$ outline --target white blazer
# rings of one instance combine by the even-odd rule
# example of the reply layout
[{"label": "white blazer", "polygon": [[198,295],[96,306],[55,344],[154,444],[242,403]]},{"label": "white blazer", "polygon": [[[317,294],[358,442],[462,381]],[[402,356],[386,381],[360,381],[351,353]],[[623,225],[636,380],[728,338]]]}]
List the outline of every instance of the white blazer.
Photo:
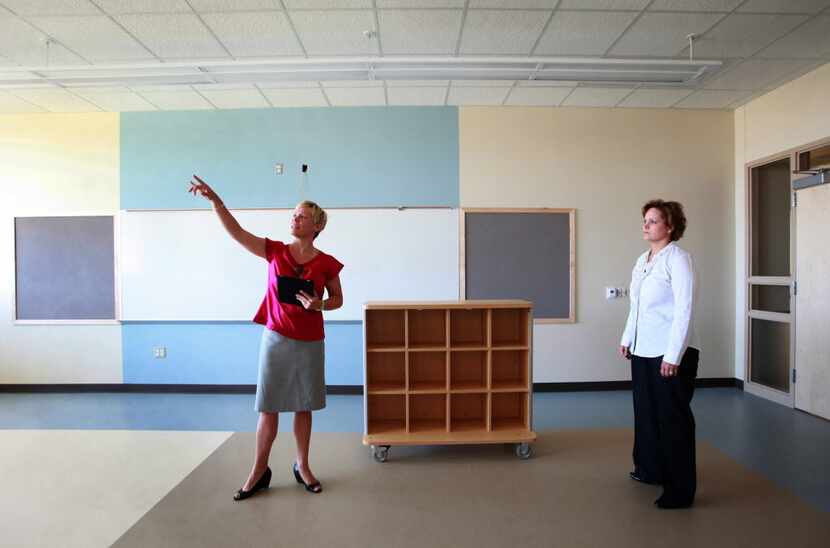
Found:
[{"label": "white blazer", "polygon": [[642,357],[654,357],[663,356],[663,361],[676,365],[680,362],[688,346],[699,348],[693,324],[697,282],[692,259],[688,252],[671,242],[648,261],[648,251],[639,257],[634,266],[629,293],[630,299],[630,310],[620,345],[628,348],[632,354]]}]

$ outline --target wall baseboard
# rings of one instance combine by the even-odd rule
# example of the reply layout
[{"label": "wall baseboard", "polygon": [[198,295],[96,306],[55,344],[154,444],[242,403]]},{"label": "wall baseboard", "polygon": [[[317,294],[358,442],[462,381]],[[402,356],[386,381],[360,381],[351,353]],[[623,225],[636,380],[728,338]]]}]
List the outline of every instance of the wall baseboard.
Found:
[{"label": "wall baseboard", "polygon": [[[192,384],[0,384],[0,393],[152,393],[255,394],[257,385],[214,385]],[[566,392],[631,390],[631,381],[607,381],[598,382],[533,383],[533,392]],[[695,386],[699,388],[728,387],[743,390],[743,381],[735,378],[703,378],[695,380]],[[363,385],[327,385],[327,394],[336,395],[363,395]]]}]

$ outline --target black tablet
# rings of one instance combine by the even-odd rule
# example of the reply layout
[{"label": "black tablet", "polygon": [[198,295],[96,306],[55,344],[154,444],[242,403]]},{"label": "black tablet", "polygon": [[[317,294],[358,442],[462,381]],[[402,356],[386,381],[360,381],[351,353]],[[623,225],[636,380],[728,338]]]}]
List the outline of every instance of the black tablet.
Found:
[{"label": "black tablet", "polygon": [[277,280],[278,299],[280,303],[304,306],[296,299],[296,295],[301,291],[303,291],[310,295],[315,295],[313,281],[305,279],[278,275]]}]

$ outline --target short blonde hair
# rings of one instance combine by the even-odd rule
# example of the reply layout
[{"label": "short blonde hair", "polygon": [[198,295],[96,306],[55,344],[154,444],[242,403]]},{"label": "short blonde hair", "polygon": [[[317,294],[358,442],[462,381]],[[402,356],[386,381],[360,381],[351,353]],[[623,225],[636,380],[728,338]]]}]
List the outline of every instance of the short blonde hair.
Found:
[{"label": "short blonde hair", "polygon": [[320,225],[320,229],[315,232],[315,239],[325,227],[327,223],[327,214],[317,203],[307,200],[300,203],[295,207],[303,207],[308,209],[311,211],[312,219],[315,225]]}]

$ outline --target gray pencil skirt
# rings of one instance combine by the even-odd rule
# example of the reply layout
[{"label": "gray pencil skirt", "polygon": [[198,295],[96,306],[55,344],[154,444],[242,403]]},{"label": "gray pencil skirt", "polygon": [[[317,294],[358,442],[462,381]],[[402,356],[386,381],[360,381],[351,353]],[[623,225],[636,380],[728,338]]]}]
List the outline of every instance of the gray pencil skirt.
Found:
[{"label": "gray pencil skirt", "polygon": [[262,334],[259,357],[259,369],[255,409],[260,412],[311,411],[325,408],[326,402],[324,368],[324,341],[306,341],[291,339],[265,327]]}]

